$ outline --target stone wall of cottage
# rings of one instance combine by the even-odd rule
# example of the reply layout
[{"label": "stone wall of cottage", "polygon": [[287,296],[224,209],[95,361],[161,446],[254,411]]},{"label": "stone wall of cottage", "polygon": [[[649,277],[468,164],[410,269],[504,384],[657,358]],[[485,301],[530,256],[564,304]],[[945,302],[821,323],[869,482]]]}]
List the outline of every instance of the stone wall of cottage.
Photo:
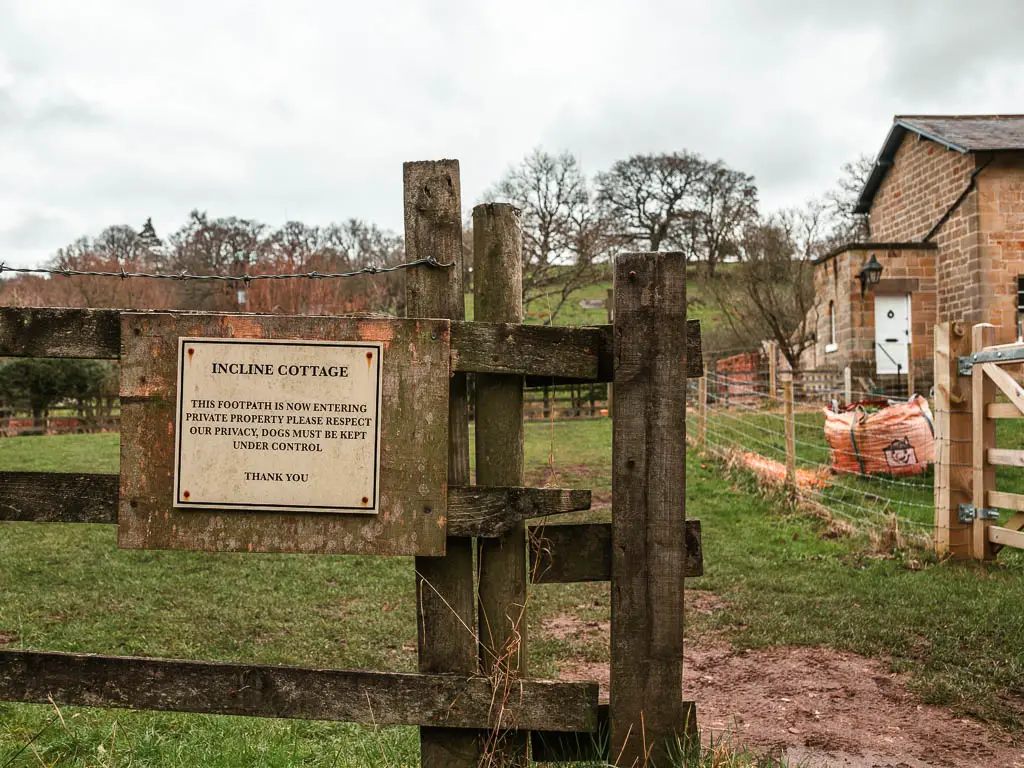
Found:
[{"label": "stone wall of cottage", "polygon": [[[1017,279],[1024,274],[1024,151],[963,154],[908,132],[896,153],[893,164],[875,195],[869,217],[871,239],[880,246],[848,249],[819,264],[814,275],[818,300],[813,319],[817,340],[802,358],[803,369],[841,369],[850,365],[856,379],[895,389],[894,382],[875,374],[874,295],[878,293],[910,293],[914,369],[919,391],[926,392],[932,381],[933,325],[939,321],[990,322],[1000,327],[996,338],[1005,343],[1018,337]],[[856,276],[873,252],[884,267],[881,284],[862,298]],[[825,351],[832,338],[829,311],[831,301],[835,315],[835,351]],[[922,241],[930,232],[932,249],[911,245]],[[905,244],[897,249],[880,244]]]},{"label": "stone wall of cottage", "polygon": [[[876,193],[869,216],[872,241],[919,242],[928,235],[968,187],[981,159],[976,154],[961,153],[909,132],[896,153],[893,164]],[[938,310],[940,318],[964,320],[970,323],[983,322],[984,314],[979,243],[978,192],[977,188],[969,193],[952,214],[932,237],[939,249],[934,255],[938,271]]]},{"label": "stone wall of cottage", "polygon": [[[933,329],[937,315],[936,250],[920,247],[880,249],[860,248],[845,250],[817,265],[815,272],[815,286],[818,299],[815,314],[815,342],[802,358],[803,369],[841,370],[850,365],[855,379],[854,389],[862,389],[856,379],[896,391],[900,385],[895,376],[881,376],[875,373],[874,297],[878,294],[911,294],[911,324],[912,362],[918,391],[927,392],[932,382]],[[884,267],[880,284],[861,295],[861,284],[856,276],[873,254]],[[835,350],[829,350],[832,339],[829,305],[835,314]]]},{"label": "stone wall of cottage", "polygon": [[893,163],[875,194],[869,217],[871,240],[875,242],[920,242],[965,189],[975,168],[974,155],[961,153],[909,132],[896,152]]},{"label": "stone wall of cottage", "polygon": [[982,306],[981,321],[990,322],[1000,327],[998,338],[1003,342],[1017,339],[1017,278],[1024,275],[1024,152],[993,154],[990,164],[977,176],[977,191],[979,272],[978,289]]}]

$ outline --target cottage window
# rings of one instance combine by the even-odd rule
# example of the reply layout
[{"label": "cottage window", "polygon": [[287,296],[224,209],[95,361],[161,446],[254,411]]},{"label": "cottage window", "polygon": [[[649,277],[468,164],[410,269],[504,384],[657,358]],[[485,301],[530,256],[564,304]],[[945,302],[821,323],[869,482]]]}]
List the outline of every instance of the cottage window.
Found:
[{"label": "cottage window", "polygon": [[828,310],[829,332],[829,340],[825,348],[825,352],[832,352],[837,351],[838,347],[836,339],[836,329],[835,306],[835,302],[830,300]]}]

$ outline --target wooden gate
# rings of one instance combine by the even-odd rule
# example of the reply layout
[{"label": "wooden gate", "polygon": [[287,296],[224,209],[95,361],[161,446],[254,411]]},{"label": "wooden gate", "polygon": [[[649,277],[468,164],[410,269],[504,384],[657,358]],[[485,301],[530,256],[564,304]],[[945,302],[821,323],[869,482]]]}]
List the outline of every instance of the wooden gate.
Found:
[{"label": "wooden gate", "polygon": [[[996,326],[988,324],[976,324],[969,339],[962,323],[944,323],[936,327],[936,422],[937,454],[935,475],[936,527],[936,550],[953,556],[983,560],[993,559],[1003,546],[1024,549],[1024,494],[1001,491],[996,488],[996,466],[1024,468],[1024,450],[996,448],[996,425],[1003,420],[1024,419],[1024,390],[1011,370],[1019,376],[1024,362],[1024,344],[996,344]],[[1000,524],[1000,509],[1012,513],[1007,521]]]},{"label": "wooden gate", "polygon": [[[685,257],[681,254],[623,254],[615,261],[615,326],[559,328],[522,325],[520,212],[508,205],[487,204],[474,209],[475,322],[464,322],[460,184],[457,160],[405,164],[406,251],[410,260],[431,257],[451,268],[423,267],[407,273],[407,316],[451,320],[446,555],[415,558],[419,673],[411,674],[122,657],[0,649],[0,700],[78,705],[420,726],[423,766],[523,765],[530,743],[535,760],[614,759],[621,765],[641,765],[694,727],[692,706],[682,701],[683,579],[702,572],[699,521],[685,520],[685,381],[701,373],[699,327],[685,320]],[[527,524],[528,519],[589,509],[590,491],[523,487],[523,385],[614,381],[613,523]],[[532,680],[526,668],[525,604],[529,582],[611,581],[611,698],[609,708],[599,708],[597,684]],[[0,356],[119,359],[128,342],[119,310],[0,307]],[[124,480],[117,475],[0,472],[0,521],[117,524]],[[470,483],[466,374],[475,375],[477,484]],[[297,551],[284,541],[274,551]],[[594,735],[606,726],[611,738]]]}]

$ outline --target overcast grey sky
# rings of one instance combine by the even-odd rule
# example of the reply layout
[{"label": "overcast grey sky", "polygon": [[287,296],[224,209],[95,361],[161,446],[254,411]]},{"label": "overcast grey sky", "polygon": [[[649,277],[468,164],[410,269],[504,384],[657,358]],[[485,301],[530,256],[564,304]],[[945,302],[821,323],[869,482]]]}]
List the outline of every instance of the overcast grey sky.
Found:
[{"label": "overcast grey sky", "polygon": [[946,1],[676,0],[522,0],[518,3],[394,0],[355,3],[247,0],[0,0],[0,259],[19,266],[37,264],[74,238],[117,222],[138,226],[151,215],[160,235],[180,226],[191,207],[278,224],[291,218],[317,224],[357,216],[401,232],[401,162],[454,156],[461,160],[464,204],[469,208],[506,167],[538,145],[577,152],[589,173],[636,152],[692,150],[756,175],[765,210],[798,203],[832,185],[843,162],[878,150],[894,114],[1024,112],[1024,1]]}]

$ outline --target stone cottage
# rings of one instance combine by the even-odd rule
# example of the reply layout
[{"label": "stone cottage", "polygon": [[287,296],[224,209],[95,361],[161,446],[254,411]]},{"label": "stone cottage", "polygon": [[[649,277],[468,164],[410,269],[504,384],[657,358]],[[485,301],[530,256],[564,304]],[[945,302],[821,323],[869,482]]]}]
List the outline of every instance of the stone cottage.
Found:
[{"label": "stone cottage", "polygon": [[856,212],[868,214],[870,241],[845,245],[816,261],[815,282],[817,297],[815,341],[802,360],[804,369],[841,369],[849,365],[856,380],[873,387],[898,387],[897,377],[913,365],[918,390],[926,393],[932,379],[933,325],[939,321],[990,322],[1000,326],[998,336],[1003,342],[1018,338],[1024,303],[1024,115],[992,116],[896,116],[858,201]]}]

